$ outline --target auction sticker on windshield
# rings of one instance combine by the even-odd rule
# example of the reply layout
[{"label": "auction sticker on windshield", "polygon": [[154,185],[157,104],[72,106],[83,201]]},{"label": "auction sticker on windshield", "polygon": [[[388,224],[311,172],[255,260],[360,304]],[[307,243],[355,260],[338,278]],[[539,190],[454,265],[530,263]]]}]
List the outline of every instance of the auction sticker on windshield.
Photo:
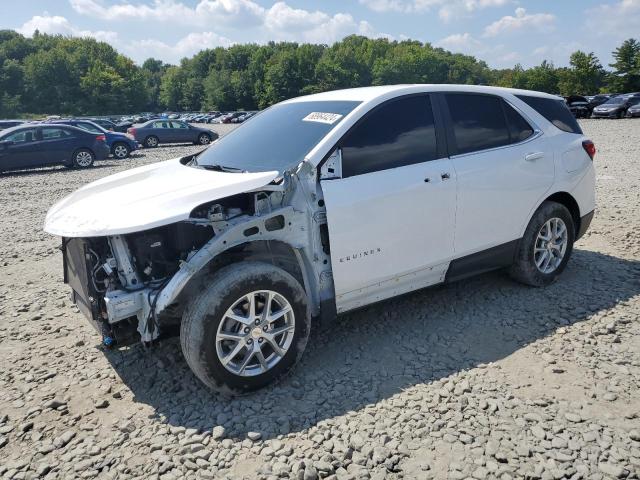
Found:
[{"label": "auction sticker on windshield", "polygon": [[318,112],[310,112],[307,116],[303,118],[303,121],[318,122],[328,124],[332,124],[339,120],[344,115],[334,113]]}]

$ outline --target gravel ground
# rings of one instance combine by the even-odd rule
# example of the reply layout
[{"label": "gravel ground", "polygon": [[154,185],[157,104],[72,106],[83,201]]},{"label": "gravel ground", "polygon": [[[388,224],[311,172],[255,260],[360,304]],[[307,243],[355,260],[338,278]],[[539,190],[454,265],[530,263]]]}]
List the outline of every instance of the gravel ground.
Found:
[{"label": "gravel ground", "polygon": [[598,211],[589,233],[577,243],[572,261],[558,282],[545,289],[533,289],[514,283],[501,271],[414,293],[340,318],[331,331],[315,332],[300,367],[284,382],[250,396],[229,400],[208,393],[189,371],[175,339],[146,350],[140,345],[117,351],[101,351],[98,336],[70,301],[62,277],[58,239],[41,232],[45,211],[55,201],[88,181],[128,168],[197,151],[197,146],[164,147],[138,153],[126,162],[106,161],[89,171],[46,170],[0,175],[0,478],[294,478],[299,479],[422,478],[481,479],[640,478],[640,152],[640,120],[580,122],[596,144]]}]

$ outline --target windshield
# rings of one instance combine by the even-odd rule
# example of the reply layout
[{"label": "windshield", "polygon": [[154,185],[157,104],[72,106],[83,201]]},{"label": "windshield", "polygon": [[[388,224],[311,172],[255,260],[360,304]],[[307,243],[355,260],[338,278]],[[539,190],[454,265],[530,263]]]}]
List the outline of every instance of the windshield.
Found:
[{"label": "windshield", "polygon": [[607,105],[620,104],[624,102],[624,98],[620,97],[615,97],[610,99],[603,105]]},{"label": "windshield", "polygon": [[197,157],[195,165],[200,166],[251,172],[262,171],[277,171],[281,173],[301,162],[309,151],[350,112],[361,102],[352,101],[307,101],[279,104],[275,105],[262,112],[258,113],[235,130],[217,141]]}]

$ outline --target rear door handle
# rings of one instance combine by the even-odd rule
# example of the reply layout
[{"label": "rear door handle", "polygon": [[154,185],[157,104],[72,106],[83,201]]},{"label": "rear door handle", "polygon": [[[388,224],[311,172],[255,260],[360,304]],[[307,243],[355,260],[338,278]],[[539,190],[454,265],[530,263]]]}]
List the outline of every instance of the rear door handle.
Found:
[{"label": "rear door handle", "polygon": [[524,156],[525,161],[534,161],[544,157],[544,152],[533,152],[535,153],[530,153],[525,155],[525,158]]},{"label": "rear door handle", "polygon": [[442,180],[446,180],[450,179],[450,174],[447,172],[445,172],[441,174],[441,178]]}]

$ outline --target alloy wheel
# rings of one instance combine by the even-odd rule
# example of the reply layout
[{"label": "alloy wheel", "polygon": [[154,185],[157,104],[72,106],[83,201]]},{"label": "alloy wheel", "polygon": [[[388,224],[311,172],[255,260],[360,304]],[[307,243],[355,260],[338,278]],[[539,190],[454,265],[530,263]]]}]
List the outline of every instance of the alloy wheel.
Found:
[{"label": "alloy wheel", "polygon": [[542,226],[538,233],[534,246],[534,261],[539,271],[544,274],[549,274],[555,271],[560,265],[565,255],[568,244],[568,230],[563,220],[559,218],[555,217],[546,221]]},{"label": "alloy wheel", "polygon": [[116,158],[125,158],[128,154],[128,150],[126,146],[122,145],[116,145],[114,148],[113,153]]},{"label": "alloy wheel", "polygon": [[295,330],[295,316],[291,305],[287,299],[279,293],[269,290],[252,291],[235,301],[225,313],[218,327],[215,341],[218,360],[227,370],[236,375],[246,377],[259,375],[268,371],[281,361],[291,346]]},{"label": "alloy wheel", "polygon": [[86,151],[81,151],[76,154],[76,164],[81,167],[87,167],[91,165],[92,163],[92,157],[90,153]]}]

